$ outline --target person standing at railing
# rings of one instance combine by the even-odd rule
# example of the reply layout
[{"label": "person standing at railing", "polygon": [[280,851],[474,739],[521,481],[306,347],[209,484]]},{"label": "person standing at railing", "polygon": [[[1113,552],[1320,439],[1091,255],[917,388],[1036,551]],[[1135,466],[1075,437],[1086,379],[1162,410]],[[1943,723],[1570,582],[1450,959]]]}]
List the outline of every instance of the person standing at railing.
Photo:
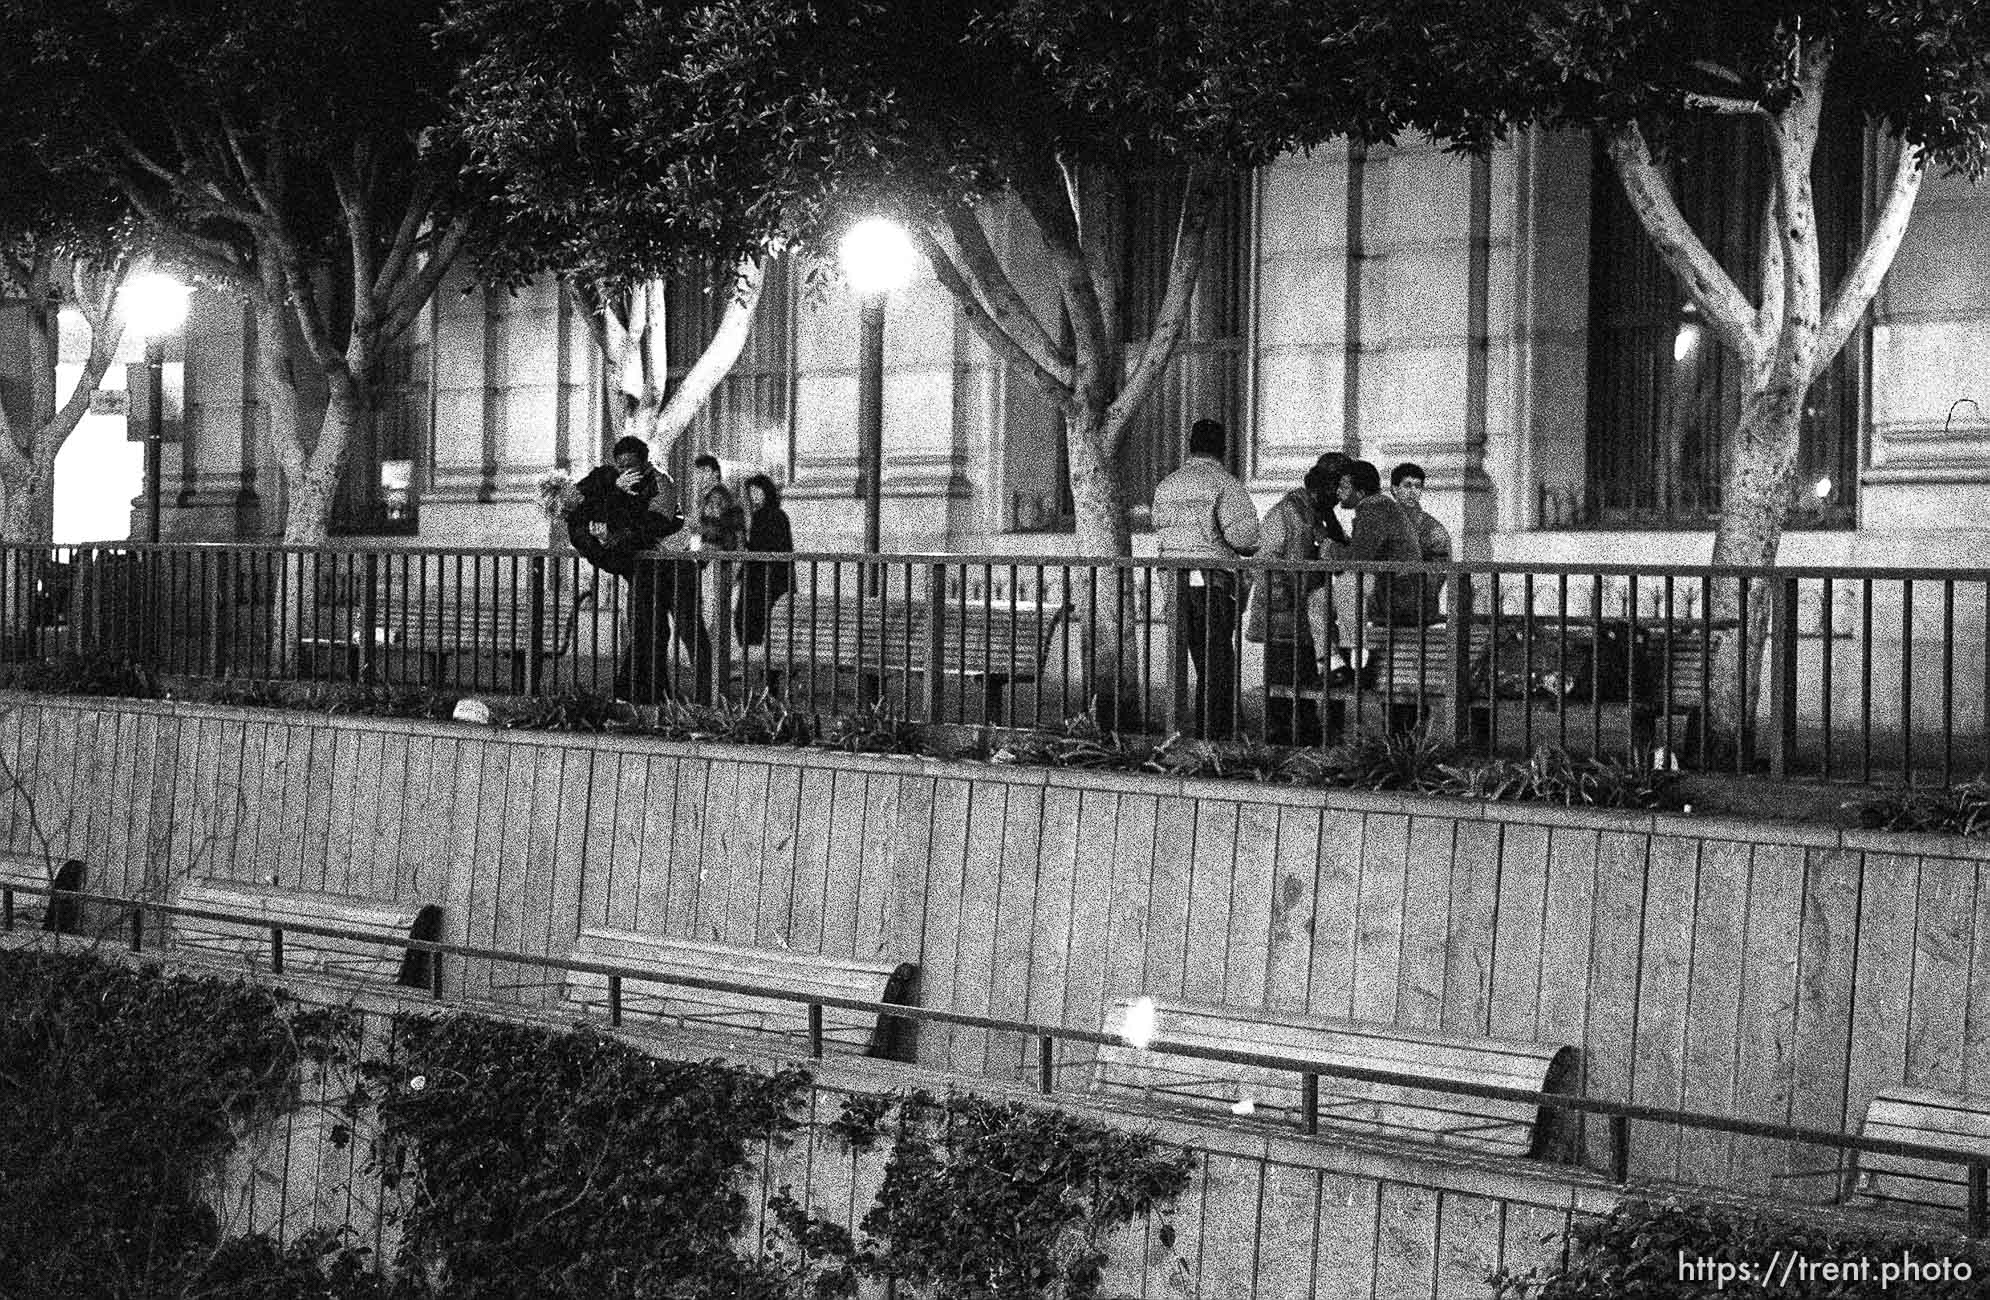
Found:
[{"label": "person standing at railing", "polygon": [[[765,643],[773,605],[788,594],[793,584],[793,562],[752,559],[742,565],[735,627],[740,644],[748,651]],[[756,474],[744,481],[747,507],[745,550],[755,555],[792,553],[794,546],[790,520],[782,506],[779,488],[767,474]],[[764,655],[767,692],[776,693],[780,689],[783,671],[772,666],[772,647]]]},{"label": "person standing at railing", "polygon": [[[1306,704],[1301,695],[1322,685],[1319,648],[1332,645],[1330,598],[1325,573],[1270,569],[1256,572],[1246,614],[1245,639],[1265,645],[1265,684],[1291,686],[1291,696],[1273,699],[1267,690],[1266,736],[1271,743],[1312,745],[1320,740],[1320,713]],[[1268,511],[1262,522],[1257,558],[1298,563],[1319,560],[1346,457],[1330,451],[1307,472],[1301,486],[1290,491]]]},{"label": "person standing at railing", "polygon": [[671,591],[656,560],[642,558],[683,528],[683,521],[671,508],[670,477],[650,465],[648,444],[638,437],[624,436],[612,446],[612,463],[593,470],[562,492],[558,506],[575,549],[596,567],[630,582],[629,643],[622,654],[616,677],[616,695],[636,703],[654,703],[662,636],[671,608]]},{"label": "person standing at railing", "polygon": [[[1355,524],[1346,558],[1358,562],[1418,563],[1423,558],[1417,535],[1396,499],[1382,491],[1379,469],[1370,462],[1355,460],[1341,480],[1341,499],[1355,508]],[[1420,574],[1367,573],[1366,613],[1369,624],[1397,628],[1423,627],[1423,606],[1418,591]],[[1372,684],[1375,665],[1371,659],[1362,668],[1364,679]]]},{"label": "person standing at railing", "polygon": [[[1186,462],[1155,487],[1152,516],[1161,555],[1231,561],[1254,553],[1260,542],[1260,520],[1243,484],[1223,467],[1228,435],[1220,422],[1204,418],[1192,425]],[[1169,590],[1172,634],[1175,650],[1172,688],[1176,701],[1188,703],[1182,652],[1194,667],[1196,678],[1192,707],[1177,729],[1195,737],[1226,738],[1234,734],[1239,683],[1237,652],[1238,573],[1232,566],[1178,569]]]},{"label": "person standing at railing", "polygon": [[[1391,494],[1401,508],[1418,541],[1420,558],[1427,563],[1449,563],[1452,559],[1452,542],[1441,522],[1420,507],[1426,478],[1423,469],[1414,462],[1402,462],[1391,473]],[[1432,574],[1423,578],[1421,620],[1425,626],[1443,621],[1441,601],[1448,575]],[[1461,586],[1458,596],[1463,597],[1465,589]]]},{"label": "person standing at railing", "polygon": [[[716,557],[704,561],[678,560],[673,563],[673,624],[677,641],[693,661],[693,699],[703,702],[711,700],[713,672],[712,635],[730,636],[729,610],[731,591],[730,562]],[[739,550],[744,540],[745,516],[729,488],[724,485],[719,460],[703,453],[693,460],[690,526],[676,545],[665,545],[668,550],[730,552]]]}]

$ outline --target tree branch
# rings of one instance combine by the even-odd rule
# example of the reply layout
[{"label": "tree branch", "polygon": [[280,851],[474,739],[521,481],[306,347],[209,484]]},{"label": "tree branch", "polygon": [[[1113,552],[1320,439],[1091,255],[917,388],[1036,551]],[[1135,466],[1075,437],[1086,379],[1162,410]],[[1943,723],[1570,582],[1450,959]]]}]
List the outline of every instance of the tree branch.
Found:
[{"label": "tree branch", "polygon": [[1768,110],[1760,101],[1742,98],[1686,92],[1682,100],[1686,107],[1720,115],[1739,115],[1768,116]]},{"label": "tree branch", "polygon": [[948,231],[959,254],[957,267],[996,324],[1006,331],[1039,368],[1058,376],[1068,386],[1073,359],[1045,329],[1006,272],[994,250],[976,213],[965,202],[949,202],[945,209]]},{"label": "tree branch", "polygon": [[1103,450],[1108,461],[1116,454],[1122,433],[1132,413],[1144,402],[1158,382],[1185,329],[1194,290],[1201,273],[1210,214],[1221,176],[1213,167],[1191,167],[1184,181],[1181,212],[1170,262],[1167,286],[1156,319],[1133,371],[1105,414],[1106,444]]},{"label": "tree branch", "polygon": [[1722,341],[1751,368],[1756,364],[1764,345],[1753,329],[1755,314],[1734,282],[1687,223],[1650,153],[1648,144],[1635,122],[1609,133],[1605,145],[1633,208],[1664,261],[1679,279]]},{"label": "tree branch", "polygon": [[1916,146],[1896,136],[1894,154],[1895,168],[1888,192],[1856,264],[1845,277],[1820,328],[1818,345],[1813,364],[1813,377],[1822,371],[1845,345],[1882,283],[1907,229],[1926,168],[1926,160]]},{"label": "tree branch", "polygon": [[1061,404],[1069,403],[1073,396],[1071,372],[1067,369],[1061,373],[1048,369],[991,316],[946,248],[931,229],[921,225],[913,232],[936,278],[958,303],[970,327],[1005,361],[1027,372],[1043,391]]},{"label": "tree branch", "polygon": [[[766,276],[766,257],[743,260],[738,265],[725,310],[703,350],[655,420],[652,437],[662,448],[672,445],[737,361],[749,333]],[[633,340],[642,337],[632,333]]]},{"label": "tree branch", "polygon": [[393,341],[411,327],[456,259],[469,228],[468,218],[458,218],[443,230],[420,267],[411,274],[402,273],[390,294],[381,330],[382,342]]}]

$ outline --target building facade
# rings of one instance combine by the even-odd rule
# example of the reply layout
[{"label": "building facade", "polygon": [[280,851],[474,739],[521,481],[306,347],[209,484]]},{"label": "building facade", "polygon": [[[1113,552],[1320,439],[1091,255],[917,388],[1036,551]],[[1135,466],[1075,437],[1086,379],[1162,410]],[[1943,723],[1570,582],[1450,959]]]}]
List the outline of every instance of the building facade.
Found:
[{"label": "building facade", "polygon": [[[1731,370],[1641,236],[1588,136],[1534,132],[1476,159],[1425,146],[1317,149],[1240,180],[1223,205],[1185,344],[1121,457],[1141,548],[1143,503],[1199,415],[1231,423],[1240,473],[1266,507],[1325,449],[1344,447],[1383,466],[1414,459],[1428,471],[1427,505],[1447,523],[1465,559],[1602,562],[1703,561],[1719,501],[1718,458],[1736,399]],[[1933,175],[1868,323],[1811,397],[1802,461],[1806,501],[1781,553],[1788,564],[1981,566],[1990,553],[1990,192]],[[395,544],[541,545],[548,534],[534,492],[545,472],[597,462],[609,436],[600,360],[579,309],[551,283],[515,293],[480,290],[459,272],[443,289],[385,389],[372,445],[358,449],[338,529]],[[883,492],[887,551],[1066,553],[1072,546],[1058,415],[1026,377],[997,361],[932,278],[894,294],[887,311]],[[855,547],[857,306],[852,295],[788,266],[775,273],[742,362],[673,458],[709,450],[742,472],[765,467],[784,482],[800,548]],[[258,428],[253,326],[240,304],[202,292],[181,341],[188,398],[185,441],[167,452],[167,538],[262,537],[281,531],[281,483]],[[1676,163],[1680,202],[1722,258],[1745,266],[1753,235],[1748,142],[1707,138]],[[1828,272],[1854,248],[1873,207],[1873,143],[1852,127],[1820,151],[1820,224]],[[1157,295],[1171,213],[1129,195],[1125,268],[1129,336],[1138,338]],[[681,292],[668,346],[677,365],[696,343],[703,303]],[[997,248],[1034,237],[997,220]]]}]

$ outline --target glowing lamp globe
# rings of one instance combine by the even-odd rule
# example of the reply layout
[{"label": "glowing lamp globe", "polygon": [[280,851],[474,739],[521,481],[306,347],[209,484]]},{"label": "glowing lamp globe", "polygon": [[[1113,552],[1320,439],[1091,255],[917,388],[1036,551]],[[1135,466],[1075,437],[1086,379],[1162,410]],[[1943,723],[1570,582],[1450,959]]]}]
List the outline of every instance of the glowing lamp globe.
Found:
[{"label": "glowing lamp globe", "polygon": [[127,326],[142,337],[156,340],[177,330],[187,313],[190,288],[164,273],[148,272],[134,277],[127,283],[120,295],[122,310]]},{"label": "glowing lamp globe", "polygon": [[911,278],[916,254],[908,235],[898,223],[884,218],[869,218],[855,225],[846,233],[839,247],[839,260],[847,280],[857,292],[867,295],[887,293],[905,284]]}]

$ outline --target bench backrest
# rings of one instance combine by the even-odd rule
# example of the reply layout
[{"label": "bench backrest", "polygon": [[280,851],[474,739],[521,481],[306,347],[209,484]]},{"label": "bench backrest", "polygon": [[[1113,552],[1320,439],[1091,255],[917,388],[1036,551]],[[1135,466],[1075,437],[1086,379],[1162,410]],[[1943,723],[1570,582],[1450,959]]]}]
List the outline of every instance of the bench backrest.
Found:
[{"label": "bench backrest", "polygon": [[173,905],[255,917],[253,921],[226,921],[178,915],[171,918],[175,956],[267,970],[272,959],[272,927],[293,923],[376,933],[380,940],[337,938],[284,930],[283,949],[285,973],[421,987],[427,984],[432,954],[401,948],[394,939],[440,940],[442,910],[437,906],[210,879],[187,880],[175,888],[170,899]]},{"label": "bench backrest", "polygon": [[[689,940],[609,928],[585,928],[578,936],[572,954],[575,959],[629,967],[663,976],[735,982],[777,988],[787,992],[900,1004],[909,1003],[916,974],[915,964],[863,960]],[[625,1018],[644,1017],[674,1022],[689,1028],[807,1035],[808,1003],[632,979],[624,979],[620,997]],[[896,1055],[899,1021],[875,1014],[826,1006],[823,1011],[824,1039],[875,1057]],[[576,970],[567,977],[566,996],[571,1001],[599,1010],[609,1005],[608,975]]]},{"label": "bench backrest", "polygon": [[32,854],[0,853],[0,889],[6,896],[0,905],[11,909],[12,923],[17,929],[25,924],[49,932],[74,934],[78,929],[78,900],[30,890],[82,891],[87,868],[80,859],[59,860]]},{"label": "bench backrest", "polygon": [[[1864,1137],[1920,1143],[1990,1156],[1990,1098],[1904,1088],[1881,1091],[1870,1102],[1859,1134]],[[1965,1213],[1968,1187],[1962,1165],[1874,1153],[1857,1153],[1851,1194],[1876,1201]]]},{"label": "bench backrest", "polygon": [[[925,667],[928,656],[928,606],[922,601],[841,600],[820,596],[780,602],[771,616],[766,646],[771,659],[779,659],[792,642],[798,657],[892,670]],[[964,604],[948,602],[941,611],[941,666],[943,672],[1032,676],[1039,672],[1070,612],[1069,605],[1007,600],[993,603],[971,600]]]},{"label": "bench backrest", "polygon": [[[1413,1074],[1443,1081],[1560,1093],[1574,1087],[1577,1056],[1575,1048],[1280,1013],[1164,1002],[1156,1004],[1155,1044],[1275,1055],[1327,1067],[1359,1068]],[[1506,1155],[1540,1155],[1556,1148],[1568,1121],[1537,1105],[1321,1076],[1319,1080],[1319,1123]],[[1195,1109],[1222,1109],[1241,1114],[1269,1109],[1296,1113],[1303,1093],[1300,1074],[1164,1053],[1119,1043],[1100,1047],[1093,1090]],[[1123,999],[1108,1011],[1103,1032],[1123,1036],[1132,1002]]]}]

